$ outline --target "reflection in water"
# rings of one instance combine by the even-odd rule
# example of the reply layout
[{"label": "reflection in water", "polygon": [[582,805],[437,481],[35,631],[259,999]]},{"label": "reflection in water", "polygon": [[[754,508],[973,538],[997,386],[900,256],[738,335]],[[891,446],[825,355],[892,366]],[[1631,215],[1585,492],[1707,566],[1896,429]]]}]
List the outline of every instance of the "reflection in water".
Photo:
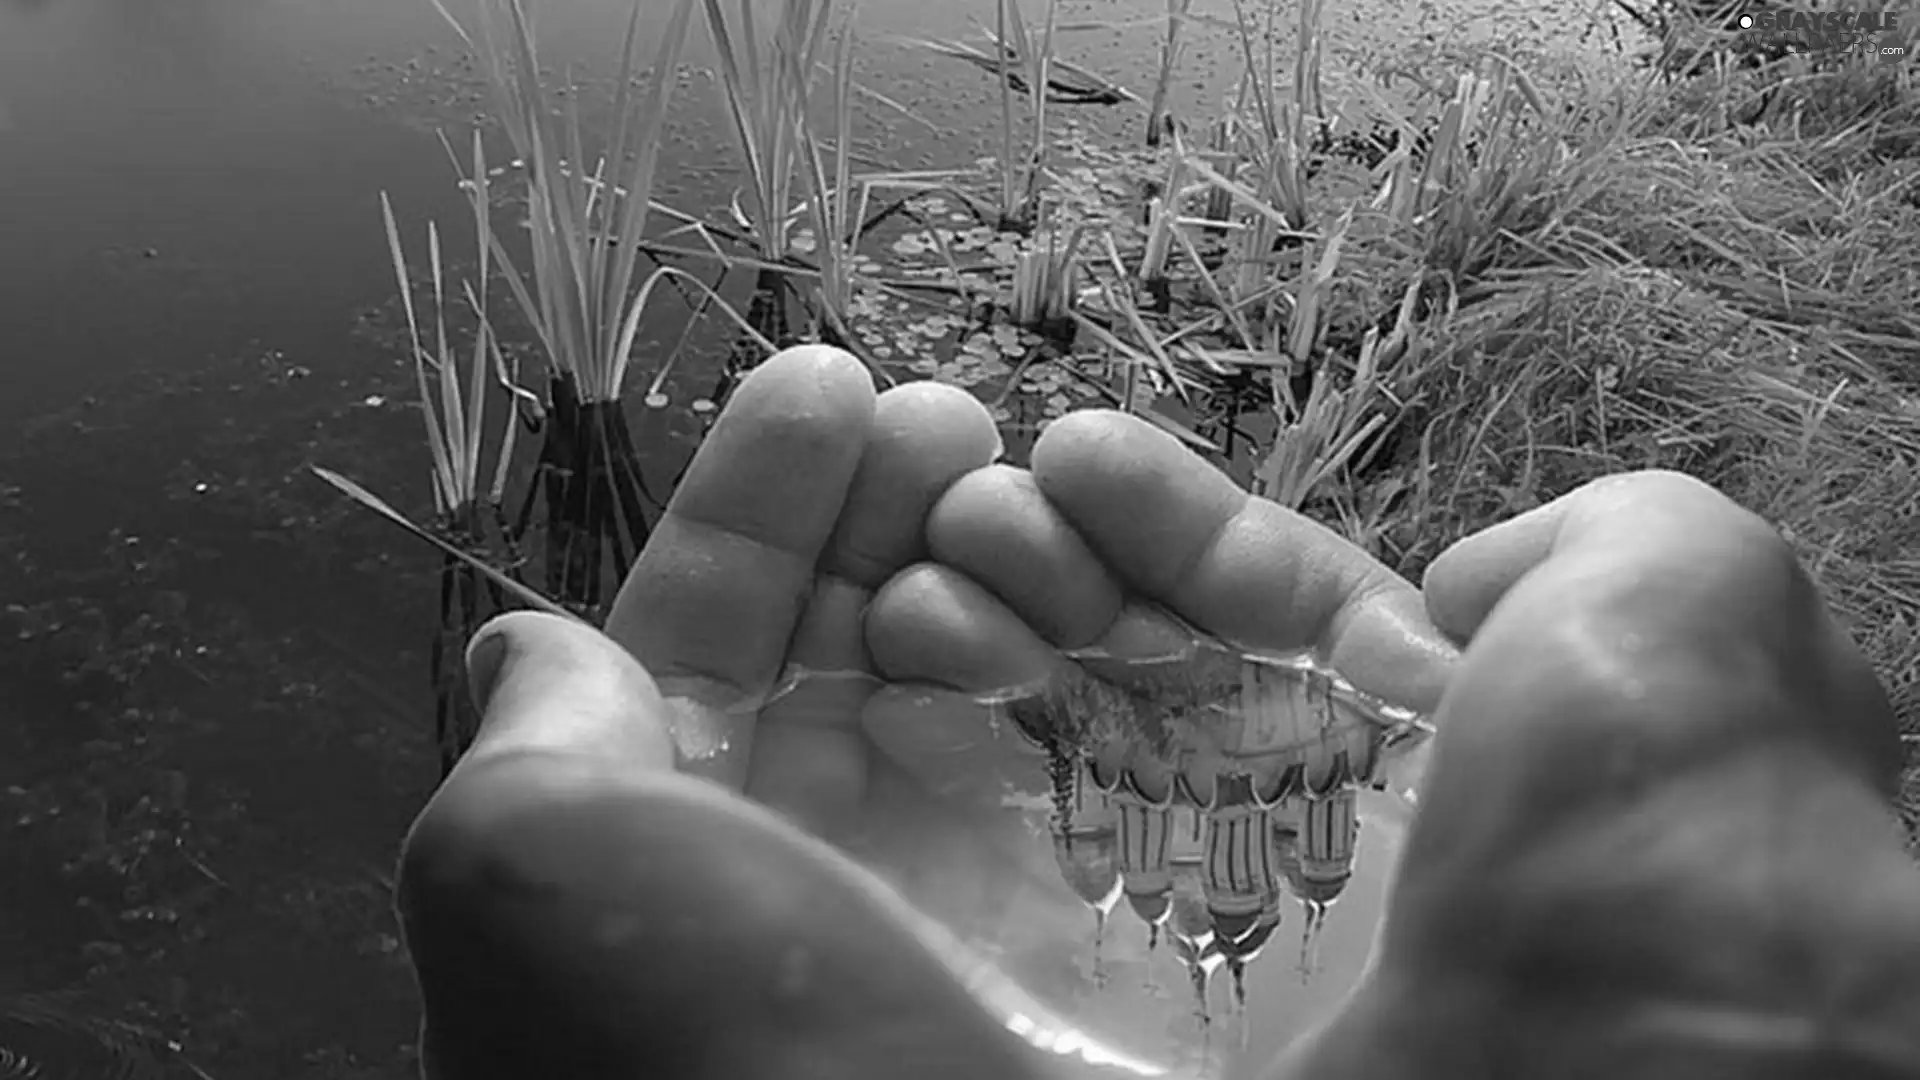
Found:
[{"label": "reflection in water", "polygon": [[[1370,698],[1313,656],[1265,654],[1228,645],[1181,626],[1178,646],[1129,655],[1090,651],[1071,654],[1078,663],[1043,685],[1013,687],[976,699],[991,708],[993,741],[1017,748],[1031,769],[1023,790],[1001,803],[1030,820],[1036,855],[1065,887],[1058,902],[1082,911],[1091,934],[1055,927],[1054,947],[1001,956],[1002,972],[1025,981],[1046,1004],[1151,1057],[1186,1056],[1181,1068],[1213,1076],[1223,1058],[1248,1058],[1253,1028],[1268,1045],[1297,1031],[1313,998],[1337,996],[1346,986],[1286,987],[1251,977],[1258,966],[1291,968],[1301,981],[1321,970],[1319,951],[1333,909],[1355,879],[1362,791],[1386,791],[1412,801],[1396,764],[1431,731],[1421,717]],[[1039,931],[1029,915],[1007,915],[998,939],[973,942],[992,952]],[[1088,949],[1075,977],[1063,979],[1051,958],[1074,948]],[[1222,1004],[1233,1019],[1239,1054],[1214,1039]],[[1156,982],[1155,967],[1178,973],[1171,988]],[[1354,955],[1330,958],[1348,978]],[[1373,919],[1378,900],[1370,899],[1356,917]],[[1298,932],[1282,933],[1292,909]]]},{"label": "reflection in water", "polygon": [[[1122,901],[1145,930],[1149,953],[1166,938],[1189,971],[1202,1024],[1211,1024],[1209,992],[1215,972],[1226,970],[1236,1013],[1246,1009],[1246,971],[1262,954],[1282,922],[1282,894],[1290,894],[1303,914],[1297,965],[1303,975],[1314,970],[1313,947],[1327,914],[1351,879],[1359,826],[1355,783],[1318,796],[1295,790],[1274,799],[1261,799],[1250,774],[1232,773],[1220,776],[1207,805],[1146,798],[1128,774],[1104,778],[1096,763],[1082,760],[1072,784],[1069,813],[1053,829],[1053,848],[1063,879],[1093,912],[1096,923],[1095,950],[1103,946],[1109,918]],[[1096,978],[1104,985],[1105,973],[1096,950]]]},{"label": "reflection in water", "polygon": [[1386,759],[1430,731],[1419,717],[1368,697],[1310,654],[1269,655],[1236,648],[1189,630],[1179,646],[1129,658],[1092,650],[1076,655],[1086,673],[994,696],[1010,726],[1047,755],[1053,791],[1053,851],[1063,879],[1094,915],[1095,984],[1108,986],[1101,956],[1111,914],[1122,905],[1143,930],[1149,955],[1166,942],[1186,973],[1204,1061],[1210,1058],[1216,977],[1224,970],[1243,1050],[1247,1045],[1248,971],[1266,951],[1282,924],[1285,893],[1302,914],[1295,963],[1303,978],[1315,971],[1318,942],[1329,912],[1352,879],[1359,829],[1356,804],[1360,788],[1386,789]]}]

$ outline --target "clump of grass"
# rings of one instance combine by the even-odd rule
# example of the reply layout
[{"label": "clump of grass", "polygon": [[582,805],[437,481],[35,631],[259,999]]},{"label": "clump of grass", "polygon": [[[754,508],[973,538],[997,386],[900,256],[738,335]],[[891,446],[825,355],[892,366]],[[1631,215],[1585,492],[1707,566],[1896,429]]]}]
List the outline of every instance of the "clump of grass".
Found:
[{"label": "clump of grass", "polygon": [[[383,192],[380,209],[406,324],[409,358],[421,399],[417,402],[430,454],[434,517],[429,530],[408,524],[441,546],[439,622],[430,653],[429,674],[435,697],[435,740],[444,779],[476,734],[479,719],[461,681],[461,650],[480,624],[506,604],[500,582],[475,569],[501,557],[513,564],[514,538],[506,520],[504,496],[517,438],[516,405],[538,412],[539,404],[517,386],[517,365],[502,352],[489,318],[485,288],[463,283],[460,290],[473,321],[469,351],[464,363],[449,332],[449,298],[438,227],[427,225],[427,283],[432,302],[431,333],[423,333],[414,298],[414,282],[391,203]],[[471,202],[477,235],[489,236],[491,215],[480,135],[474,133],[471,157],[480,195]],[[322,479],[370,510],[392,516],[385,504],[349,480],[325,470],[315,470]],[[496,381],[509,395],[495,422],[488,421],[489,390]],[[478,274],[484,284],[491,265],[487,246],[480,246]]]},{"label": "clump of grass", "polygon": [[[853,129],[855,106],[853,68],[856,40],[851,9],[839,21],[830,55],[824,60],[826,111],[832,125],[824,135],[807,108],[795,110],[789,121],[795,126],[794,139],[802,146],[801,169],[806,196],[804,206],[815,239],[817,339],[846,348],[855,348],[848,324],[854,307],[859,247],[865,231],[874,185],[895,177],[856,178],[852,170]],[[798,66],[800,58],[789,54],[783,62]]]},{"label": "clump of grass", "polygon": [[1062,323],[1070,318],[1075,286],[1081,267],[1081,250],[1088,231],[1085,226],[1048,227],[1043,211],[1040,227],[1029,242],[1022,244],[1014,257],[1008,303],[1008,319],[1013,325],[1045,334],[1058,334]]},{"label": "clump of grass", "polygon": [[[487,310],[485,283],[490,266],[487,248],[482,244],[479,264],[480,290],[464,283],[462,291],[475,320],[470,356],[464,371],[448,339],[446,292],[438,226],[428,224],[428,253],[435,334],[424,342],[413,303],[408,265],[392,206],[383,192],[380,207],[407,325],[410,352],[421,397],[419,404],[433,463],[433,487],[437,533],[461,550],[492,551],[497,543],[513,544],[506,526],[503,498],[519,425],[509,409],[500,420],[491,481],[484,481],[489,375],[495,373],[510,391],[518,386],[492,332]],[[504,606],[503,597],[467,564],[447,554],[440,567],[439,627],[432,646],[429,672],[435,695],[435,732],[443,779],[474,739],[479,719],[461,681],[461,649],[485,619]],[[476,232],[484,237],[490,233],[488,199],[473,200]],[[479,133],[472,139],[475,175],[486,177]]]},{"label": "clump of grass", "polygon": [[[1039,210],[1042,181],[1049,151],[1049,105],[1067,88],[1056,86],[1056,74],[1062,67],[1054,54],[1059,0],[1047,0],[1043,25],[1036,39],[1016,0],[994,0],[995,27],[988,34],[990,52],[955,42],[922,41],[922,47],[972,63],[998,75],[1001,151],[996,161],[997,187],[996,227],[1005,231],[1027,232],[1034,228]],[[1017,117],[1023,120],[1029,137],[1021,147]],[[1080,69],[1066,69],[1084,75]]]},{"label": "clump of grass", "polygon": [[[1910,313],[1920,260],[1901,239],[1920,225],[1910,168],[1883,161],[1865,172],[1837,168],[1837,161],[1859,162],[1858,144],[1885,136],[1870,125],[1849,125],[1811,142],[1789,125],[1707,127],[1657,96],[1703,91],[1696,85],[1648,90],[1629,128],[1604,115],[1573,135],[1597,161],[1579,183],[1541,186],[1562,235],[1591,237],[1592,244],[1493,251],[1470,295],[1430,320],[1419,360],[1398,370],[1400,450],[1382,456],[1374,475],[1343,490],[1387,560],[1414,575],[1452,539],[1533,507],[1594,477],[1628,469],[1672,468],[1703,477],[1778,525],[1797,548],[1890,687],[1907,730],[1920,730],[1920,559],[1920,381],[1910,358],[1920,354],[1920,319]],[[1920,782],[1908,780],[1903,811],[1918,821]],[[1823,119],[1810,107],[1799,114],[1801,129]]]},{"label": "clump of grass", "polygon": [[746,228],[762,266],[757,281],[749,320],[764,335],[777,341],[787,336],[787,283],[781,268],[791,257],[795,217],[801,208],[794,185],[809,155],[807,117],[833,14],[833,0],[783,0],[770,27],[756,11],[756,0],[741,0],[729,10],[723,0],[702,0],[708,30],[716,50],[724,99],[745,177],[746,207],[742,208],[736,192],[733,215]]},{"label": "clump of grass", "polygon": [[[530,514],[536,493],[545,506],[546,582],[553,593],[588,610],[600,605],[609,582],[621,578],[650,531],[649,516],[659,504],[646,489],[621,400],[653,276],[642,281],[640,260],[667,121],[672,82],[693,14],[693,0],[674,0],[654,46],[648,77],[640,78],[642,4],[636,2],[627,23],[605,153],[591,158],[581,129],[581,88],[569,78],[560,89],[567,105],[556,111],[542,82],[533,18],[525,0],[481,0],[473,34],[437,0],[429,0],[477,56],[490,86],[501,126],[527,172],[527,255],[519,257],[505,230],[488,221],[484,241],[548,364],[549,402],[538,484],[526,503]],[[484,192],[470,176],[465,190],[477,204]]]}]

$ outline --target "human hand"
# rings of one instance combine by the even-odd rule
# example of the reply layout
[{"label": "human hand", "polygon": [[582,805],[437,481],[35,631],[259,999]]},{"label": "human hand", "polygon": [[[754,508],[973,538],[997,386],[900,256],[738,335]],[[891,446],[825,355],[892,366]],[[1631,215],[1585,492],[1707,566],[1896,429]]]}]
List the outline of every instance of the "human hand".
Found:
[{"label": "human hand", "polygon": [[[1668,473],[1608,478],[1458,544],[1433,565],[1420,594],[1301,518],[1247,496],[1171,440],[1130,417],[1083,413],[1055,424],[1035,450],[1032,475],[995,467],[966,477],[933,510],[928,537],[940,564],[916,566],[880,592],[870,618],[882,671],[918,675],[880,643],[947,641],[958,651],[1040,654],[1114,635],[1124,595],[1147,599],[1231,640],[1280,650],[1315,644],[1361,688],[1413,706],[1438,702],[1436,743],[1372,965],[1336,1015],[1266,1070],[1269,1078],[1917,1076],[1920,1067],[1920,883],[1887,806],[1899,758],[1891,712],[1877,683],[1775,531],[1701,483]],[[1465,649],[1457,662],[1434,628]]]},{"label": "human hand", "polygon": [[963,392],[922,383],[875,396],[866,372],[843,352],[800,348],[770,360],[743,383],[700,451],[616,601],[605,635],[555,617],[521,613],[495,620],[472,644],[468,663],[484,721],[475,743],[417,821],[403,852],[398,904],[425,1001],[423,1056],[430,1077],[891,1076],[918,1061],[932,1077],[1009,1062],[993,1075],[1020,1076],[1031,1052],[982,1009],[950,936],[847,857],[851,851],[910,894],[930,871],[958,917],[1003,908],[1027,883],[973,820],[956,817],[873,751],[861,721],[890,711],[874,676],[813,680],[767,703],[789,664],[855,675],[868,667],[860,623],[871,589],[922,554],[924,512],[951,481],[995,457],[999,438],[985,410]]},{"label": "human hand", "polygon": [[[577,628],[538,622],[518,627],[474,752],[415,827],[402,869],[402,907],[428,1003],[430,1068],[437,1077],[630,1075],[636,1068],[673,1076],[1048,1075],[1053,1065],[1013,1039],[940,936],[846,859],[751,805],[670,771],[669,710],[625,654]],[[1036,454],[1038,485],[1126,583],[1232,638],[1259,640],[1258,601],[1280,596],[1282,610],[1315,609],[1337,665],[1368,687],[1412,703],[1443,685],[1450,651],[1428,628],[1408,589],[1318,528],[1227,491],[1199,461],[1137,428],[1107,441],[1100,426],[1127,422],[1095,417],[1059,425]],[[1463,980],[1441,979],[1405,945],[1407,912],[1446,906],[1442,888],[1399,903],[1380,963],[1342,1018],[1300,1049],[1290,1075],[1389,1075],[1392,1062],[1355,1056],[1356,1046],[1462,1059],[1460,1036],[1444,1046],[1419,990],[1496,984],[1471,970]],[[1191,480],[1213,505],[1236,524],[1195,542],[1190,560],[1167,556],[1175,529],[1112,556],[1098,541],[1098,498],[1077,508],[1070,490],[1164,499]],[[1264,565],[1264,580],[1213,619],[1194,616],[1208,590],[1183,591],[1185,580],[1226,582]],[[1475,592],[1487,604],[1539,553],[1498,548],[1462,581],[1497,581]],[[869,630],[887,628],[887,609],[936,632],[941,623],[895,598],[874,608]],[[1130,467],[1110,470],[1072,449],[1077,442],[1112,451]],[[1029,604],[1026,619],[1057,633],[1063,608]],[[1422,824],[1415,843],[1445,850],[1454,829]],[[881,712],[861,710],[881,742],[892,736]],[[985,674],[999,661],[958,652],[955,659]],[[1162,566],[1193,567],[1157,581],[1149,574],[1158,549]],[[1426,795],[1447,789],[1442,764]],[[926,568],[914,568],[902,580],[929,580]],[[1403,884],[1421,861],[1410,852]]]},{"label": "human hand", "polygon": [[1901,760],[1893,715],[1881,687],[1779,534],[1705,485],[1681,475],[1652,473],[1610,477],[1455,545],[1428,569],[1424,595],[1434,623],[1467,647],[1435,721],[1440,733],[1369,976],[1332,1022],[1294,1047],[1270,1074],[1275,1078],[1524,1077],[1920,1077],[1920,880],[1888,806]]}]

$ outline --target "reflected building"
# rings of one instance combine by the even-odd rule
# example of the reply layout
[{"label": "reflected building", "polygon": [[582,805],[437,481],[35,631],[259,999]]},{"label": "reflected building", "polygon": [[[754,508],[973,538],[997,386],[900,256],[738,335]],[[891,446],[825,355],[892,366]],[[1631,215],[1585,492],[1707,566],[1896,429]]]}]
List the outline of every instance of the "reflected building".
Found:
[{"label": "reflected building", "polygon": [[1220,948],[1220,940],[1205,893],[1206,859],[1200,844],[1189,843],[1176,853],[1172,865],[1173,886],[1168,932],[1176,955],[1187,972],[1195,996],[1196,1016],[1204,1025],[1211,1022],[1208,994],[1212,976],[1226,962]]},{"label": "reflected building", "polygon": [[1204,853],[1202,890],[1220,956],[1232,975],[1236,1003],[1245,1003],[1244,974],[1246,965],[1254,959],[1279,923],[1279,876],[1270,839],[1269,810],[1260,800],[1254,775],[1242,774],[1216,777],[1212,801],[1204,811]]},{"label": "reflected building", "polygon": [[1352,878],[1358,830],[1357,790],[1346,786],[1321,799],[1303,795],[1293,796],[1271,816],[1272,851],[1282,880],[1301,905],[1305,915],[1299,961],[1303,971],[1313,969],[1315,943],[1327,915]]},{"label": "reflected building", "polygon": [[1311,971],[1317,939],[1328,914],[1352,879],[1358,830],[1357,790],[1375,784],[1388,748],[1420,737],[1418,720],[1368,699],[1327,668],[1300,657],[1256,659],[1204,650],[1177,663],[1156,665],[1117,697],[1062,699],[1049,707],[1072,715],[1066,728],[1081,733],[1079,795],[1062,817],[1068,822],[1056,840],[1056,859],[1070,887],[1104,919],[1121,901],[1145,925],[1150,953],[1164,935],[1190,977],[1203,1018],[1211,979],[1223,967],[1232,977],[1234,1006],[1246,1004],[1246,972],[1271,944],[1290,893],[1306,913],[1300,940],[1300,964]]},{"label": "reflected building", "polygon": [[1158,800],[1147,797],[1131,769],[1110,777],[1102,777],[1093,769],[1096,782],[1102,782],[1115,815],[1120,885],[1128,907],[1147,925],[1149,951],[1157,945],[1161,928],[1171,916],[1173,839],[1179,823],[1171,791]]},{"label": "reflected building", "polygon": [[1103,938],[1108,918],[1121,899],[1122,889],[1119,854],[1120,847],[1118,813],[1111,797],[1095,782],[1090,764],[1078,761],[1076,778],[1066,801],[1064,818],[1052,832],[1055,862],[1068,886],[1096,915],[1096,949]]}]

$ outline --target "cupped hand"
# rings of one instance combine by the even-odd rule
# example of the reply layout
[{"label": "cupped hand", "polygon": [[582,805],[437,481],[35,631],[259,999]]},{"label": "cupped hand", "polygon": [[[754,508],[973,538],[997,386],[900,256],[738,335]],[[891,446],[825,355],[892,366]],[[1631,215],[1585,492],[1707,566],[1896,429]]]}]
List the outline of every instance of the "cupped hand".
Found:
[{"label": "cupped hand", "polygon": [[[1071,1066],[1008,1032],[1011,989],[993,983],[901,896],[816,834],[863,835],[862,812],[887,785],[911,789],[912,768],[889,773],[874,744],[903,746],[902,759],[954,738],[949,723],[889,707],[877,681],[822,682],[809,706],[746,725],[729,705],[757,700],[790,660],[828,669],[868,664],[856,630],[866,591],[890,577],[865,619],[879,670],[961,686],[984,685],[1125,622],[1126,596],[1150,599],[1219,634],[1248,642],[1320,644],[1361,688],[1416,706],[1441,699],[1444,730],[1378,962],[1346,1010],[1280,1067],[1289,1075],[1395,1076],[1411,1061],[1427,1075],[1548,1075],[1596,1047],[1519,1010],[1532,978],[1564,976],[1569,1001],[1607,1000],[1609,967],[1551,957],[1556,912],[1601,877],[1646,882],[1634,911],[1655,923],[1710,871],[1614,849],[1607,872],[1579,863],[1582,812],[1528,830],[1536,799],[1571,806],[1553,746],[1584,731],[1584,768],[1598,747],[1646,743],[1621,713],[1670,713],[1662,668],[1705,618],[1732,655],[1762,628],[1823,643],[1801,660],[1811,713],[1745,737],[1736,716],[1692,753],[1619,752],[1622,773],[1702,767],[1701,822],[1660,832],[1711,853],[1754,812],[1711,765],[1727,749],[1772,747],[1803,728],[1815,762],[1772,798],[1827,807],[1854,830],[1835,864],[1864,875],[1863,897],[1911,886],[1885,858],[1870,765],[1887,754],[1885,704],[1813,602],[1771,606],[1737,558],[1753,523],[1706,491],[1663,477],[1620,482],[1643,501],[1583,493],[1450,553],[1421,596],[1328,532],[1246,495],[1145,424],[1099,413],[1058,423],[1036,449],[1034,473],[976,472],[936,508],[927,530],[944,565],[917,564],[919,519],[950,482],[993,454],[924,421],[891,425],[850,360],[821,353],[772,361],[735,398],[623,593],[610,638],[556,620],[511,616],[474,648],[475,681],[486,712],[480,739],[410,833],[401,869],[401,912],[426,1003],[425,1054],[433,1077],[736,1077],[1049,1076]],[[1535,654],[1498,652],[1585,641],[1582,603],[1553,608],[1557,633],[1498,632],[1511,608],[1559,565],[1667,600],[1620,614],[1648,646],[1581,698]],[[1650,512],[1676,514],[1701,574],[1761,608],[1728,630],[1708,617],[1720,598],[1666,585],[1646,544],[1601,570],[1599,554]],[[1872,998],[1890,1018],[1914,1019],[1911,993],[1866,959],[1831,964],[1864,979],[1842,1005]],[[1501,950],[1472,949],[1469,908],[1489,895],[1508,896]],[[1850,909],[1830,919],[1859,941],[1910,950],[1911,933]],[[1819,951],[1770,906],[1769,972]],[[1598,957],[1674,965],[1674,940],[1625,934]],[[1749,1032],[1751,1016],[1710,1008],[1664,1016]],[[1700,701],[1738,697],[1723,665],[1698,674]],[[1646,1066],[1674,1047],[1633,1044],[1631,1026],[1606,1028]],[[1650,780],[1598,800],[1608,812],[1627,815]],[[1647,995],[1636,984],[1614,994],[1628,1018]],[[1865,1028],[1885,1053],[1904,1050],[1886,1029]],[[1470,648],[1456,679],[1452,645],[1435,625]],[[1807,588],[1788,559],[1770,572]]]},{"label": "cupped hand", "polygon": [[1334,1021],[1294,1047],[1273,1076],[1394,1080],[1409,1076],[1619,1078],[1920,1077],[1920,880],[1889,806],[1901,760],[1894,718],[1880,685],[1776,530],[1700,482],[1670,473],[1606,478],[1455,545],[1428,570],[1424,594],[1435,624],[1467,647],[1435,720],[1440,732],[1370,974]]},{"label": "cupped hand", "polygon": [[[944,928],[902,900],[920,875],[938,873],[976,914],[1032,887],[1008,853],[875,752],[861,725],[883,683],[870,673],[861,621],[872,590],[923,553],[925,512],[952,481],[998,455],[998,435],[984,408],[963,392],[923,383],[875,395],[868,374],[843,351],[796,348],[771,359],[743,382],[705,442],[625,583],[603,634],[560,618],[522,613],[496,619],[469,648],[470,679],[484,716],[476,741],[409,832],[399,876],[399,910],[424,999],[422,1051],[427,1074],[439,1077],[888,1077],[917,1064],[927,1075],[1022,1075],[1034,1055],[977,1001],[988,973],[965,958]],[[795,666],[836,674],[784,691],[785,674]]]},{"label": "cupped hand", "polygon": [[1031,474],[995,467],[964,477],[934,509],[928,525],[935,562],[912,567],[879,593],[869,618],[878,664],[890,675],[921,675],[880,643],[953,641],[1016,669],[1043,653],[1137,635],[1134,601],[1145,600],[1233,641],[1278,649],[1315,646],[1362,689],[1414,708],[1436,706],[1434,746],[1372,963],[1334,1017],[1267,1068],[1269,1080],[1540,1077],[1651,1078],[1920,1076],[1920,881],[1888,804],[1901,758],[1893,716],[1881,688],[1777,532],[1704,484],[1672,473],[1609,477],[1459,543],[1433,564],[1419,592],[1311,522],[1247,495],[1142,420],[1088,412],[1057,422],[1036,446]]}]

